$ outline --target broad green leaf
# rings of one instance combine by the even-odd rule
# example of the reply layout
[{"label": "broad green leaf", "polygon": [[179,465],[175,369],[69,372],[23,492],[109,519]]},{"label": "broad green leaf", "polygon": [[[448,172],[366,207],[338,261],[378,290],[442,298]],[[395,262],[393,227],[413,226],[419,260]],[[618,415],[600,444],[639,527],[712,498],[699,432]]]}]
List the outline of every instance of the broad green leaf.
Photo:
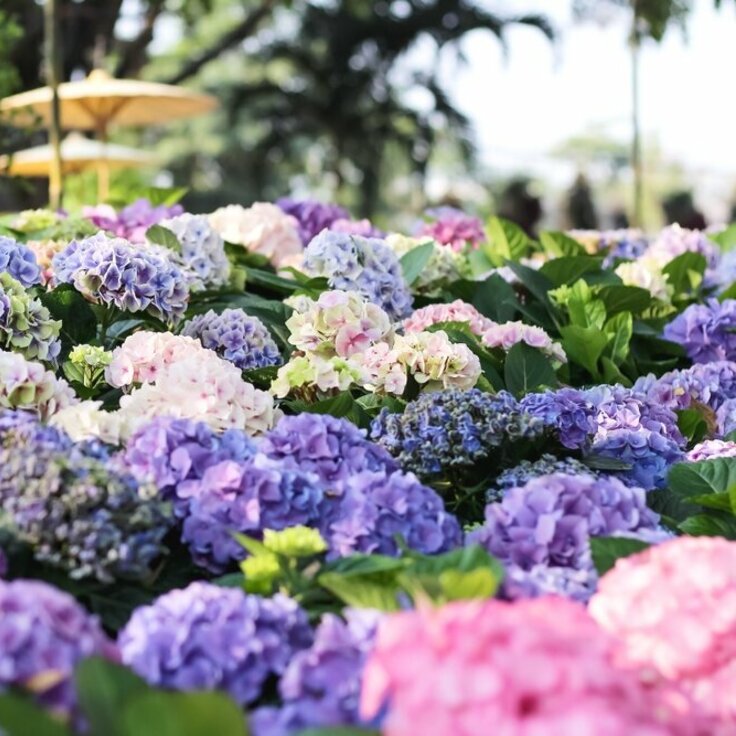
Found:
[{"label": "broad green leaf", "polygon": [[507,264],[524,286],[541,302],[547,306],[549,303],[548,292],[554,288],[554,284],[543,274],[536,270],[528,267],[516,262],[510,261]]},{"label": "broad green leaf", "polygon": [[346,576],[335,573],[323,573],[316,578],[318,583],[332,593],[348,606],[359,608],[370,608],[387,612],[400,610],[398,595],[400,589],[395,575],[389,573],[360,576]]},{"label": "broad green leaf", "polygon": [[409,251],[401,257],[400,262],[404,279],[409,286],[413,285],[428,263],[432,256],[434,249],[434,243],[430,241],[416,247]]},{"label": "broad green leaf", "polygon": [[148,187],[141,192],[141,196],[149,200],[154,207],[163,205],[169,207],[179,202],[188,192],[188,188],[184,187],[161,188],[157,187]]},{"label": "broad green leaf", "polygon": [[639,314],[650,306],[653,300],[651,294],[648,290],[634,286],[618,285],[599,287],[596,296],[603,301],[608,315],[614,315],[621,312],[630,312],[634,314]]},{"label": "broad green leaf", "polygon": [[724,511],[731,512],[733,509],[731,501],[731,494],[727,492],[721,493],[713,493],[690,497],[689,501],[693,502],[710,509],[714,509],[720,511]]},{"label": "broad green leaf", "polygon": [[688,445],[693,445],[699,443],[708,436],[708,424],[702,413],[697,409],[690,408],[682,410],[676,412],[678,417],[678,427],[683,436],[688,440]]},{"label": "broad green leaf", "polygon": [[687,518],[679,525],[679,529],[684,533],[695,536],[720,536],[732,540],[736,539],[736,518],[731,514],[725,514],[714,511],[707,514],[699,514]]},{"label": "broad green leaf", "polygon": [[584,367],[595,379],[599,375],[598,366],[598,361],[608,343],[608,337],[601,331],[593,327],[583,327],[576,325],[570,325],[561,328],[562,340],[562,346],[569,359]]},{"label": "broad green leaf", "polygon": [[663,269],[663,273],[668,276],[669,283],[674,289],[676,295],[689,293],[698,287],[702,281],[703,275],[707,265],[706,259],[703,255],[693,252],[686,252],[675,258],[666,265]]},{"label": "broad green leaf", "polygon": [[606,353],[614,365],[618,366],[624,362],[628,356],[630,349],[630,343],[633,333],[633,318],[630,312],[620,312],[608,320],[604,326],[604,333],[610,338],[606,349]]},{"label": "broad green leaf", "polygon": [[503,259],[515,260],[525,256],[530,249],[533,242],[517,224],[499,217],[491,217],[488,221],[486,228],[489,243],[484,244],[483,249],[487,256],[499,266]]},{"label": "broad green leaf", "polygon": [[512,286],[497,274],[493,274],[485,280],[477,284],[471,303],[485,316],[497,322],[502,323],[513,320],[516,316],[518,304],[515,291]]},{"label": "broad green leaf", "polygon": [[437,579],[443,594],[443,598],[448,601],[492,598],[498,588],[500,580],[490,568],[478,568],[465,572],[457,570],[447,570],[441,573]]},{"label": "broad green leaf", "polygon": [[736,223],[733,223],[718,233],[709,235],[710,240],[711,240],[718,244],[722,252],[725,252],[736,248]]},{"label": "broad green leaf", "polygon": [[282,295],[291,295],[300,288],[300,284],[295,280],[291,279],[287,279],[265,270],[250,267],[246,267],[247,281],[248,286],[259,286],[271,289]]},{"label": "broad green leaf", "polygon": [[160,245],[175,252],[181,252],[181,244],[175,234],[167,228],[157,224],[150,227],[146,232],[146,239],[151,243]]},{"label": "broad green leaf", "polygon": [[552,231],[542,231],[539,237],[541,245],[545,252],[556,257],[569,256],[585,256],[587,253],[583,244],[562,232]]},{"label": "broad green leaf", "polygon": [[473,251],[467,256],[467,260],[470,266],[470,272],[475,278],[488,272],[496,266],[497,264],[491,261],[483,250],[478,249]]},{"label": "broad green leaf", "polygon": [[564,256],[548,261],[540,267],[540,272],[546,277],[556,286],[567,284],[573,284],[584,275],[590,272],[600,271],[603,258],[585,255],[578,256]]},{"label": "broad green leaf", "polygon": [[13,694],[1,694],[0,699],[0,731],[6,736],[72,736],[72,732],[68,727],[45,711],[41,706],[22,696]]},{"label": "broad green leaf", "polygon": [[89,303],[82,296],[71,284],[61,284],[52,290],[41,294],[40,299],[53,318],[62,322],[61,333],[65,348],[94,341],[96,336],[97,328],[97,318]]},{"label": "broad green leaf", "polygon": [[640,552],[647,549],[650,545],[640,540],[623,537],[591,537],[589,541],[594,564],[599,575],[603,575],[614,566],[617,560]]},{"label": "broad green leaf", "polygon": [[600,358],[600,363],[602,370],[602,377],[604,382],[610,384],[620,383],[625,386],[631,386],[631,382],[629,378],[623,374],[618,366],[611,359],[604,355]]},{"label": "broad green leaf", "polygon": [[727,492],[730,488],[736,484],[736,458],[718,458],[695,463],[676,463],[669,471],[667,481],[671,492],[689,500],[690,497],[713,493]]},{"label": "broad green leaf", "polygon": [[539,350],[522,342],[513,346],[506,356],[504,371],[504,377],[507,390],[518,396],[522,396],[535,390],[541,386],[550,387],[556,385],[557,381],[555,373],[549,359]]}]

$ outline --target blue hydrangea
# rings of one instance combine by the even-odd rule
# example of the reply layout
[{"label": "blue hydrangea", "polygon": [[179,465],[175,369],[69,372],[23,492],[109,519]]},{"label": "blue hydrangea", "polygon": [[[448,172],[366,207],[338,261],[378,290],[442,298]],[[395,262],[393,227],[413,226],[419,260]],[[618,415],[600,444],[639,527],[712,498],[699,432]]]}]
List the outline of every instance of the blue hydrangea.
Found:
[{"label": "blue hydrangea", "polygon": [[694,363],[706,363],[722,360],[733,360],[736,356],[736,299],[727,299],[720,303],[717,299],[709,299],[703,304],[693,304],[666,325],[663,334],[666,339],[683,346],[687,354]]},{"label": "blue hydrangea", "polygon": [[401,266],[395,254],[382,240],[326,230],[317,235],[309,244],[304,253],[303,270],[312,277],[327,277],[330,288],[358,292],[367,300],[380,306],[395,320],[403,319],[411,312],[412,298],[402,272]]},{"label": "blue hydrangea", "polygon": [[182,331],[183,335],[199,339],[204,347],[216,352],[223,358],[231,362],[242,370],[250,370],[264,367],[281,365],[283,360],[276,344],[265,325],[257,318],[248,315],[241,309],[227,309],[219,314],[211,310],[188,321]]},{"label": "blue hydrangea", "polygon": [[70,283],[82,294],[93,302],[115,307],[126,312],[146,312],[169,323],[176,323],[182,318],[188,303],[190,277],[169,258],[164,249],[158,249],[135,246],[122,238],[111,238],[101,232],[80,241],[74,240],[63,250],[54,256],[52,263],[56,283]]},{"label": "blue hydrangea", "polygon": [[570,388],[561,389],[529,394],[522,398],[520,403],[522,410],[537,418],[547,427],[555,432],[561,444],[568,449],[579,449],[585,446],[589,438],[596,430],[596,408],[591,396],[582,390]]},{"label": "blue hydrangea", "polygon": [[281,675],[297,653],[312,644],[312,633],[305,612],[291,599],[278,593],[270,599],[246,594],[239,589],[223,587],[196,581],[184,589],[170,591],[149,605],[136,609],[117,639],[123,662],[151,685],[181,691],[219,690],[225,692],[242,708],[257,700],[270,678]]},{"label": "blue hydrangea", "polygon": [[0,272],[7,273],[27,288],[41,283],[41,270],[32,251],[25,245],[20,243],[9,237],[0,235]]}]

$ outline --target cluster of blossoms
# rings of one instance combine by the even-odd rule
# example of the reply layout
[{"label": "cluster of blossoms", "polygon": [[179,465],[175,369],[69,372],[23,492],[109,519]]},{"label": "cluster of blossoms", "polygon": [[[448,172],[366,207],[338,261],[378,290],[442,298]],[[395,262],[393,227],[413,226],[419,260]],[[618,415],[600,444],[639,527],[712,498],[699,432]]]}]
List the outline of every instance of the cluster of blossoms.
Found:
[{"label": "cluster of blossoms", "polygon": [[109,205],[104,204],[93,207],[85,207],[82,214],[98,228],[105,231],[118,238],[123,238],[131,243],[142,244],[146,243],[146,231],[151,227],[167,219],[181,215],[184,211],[182,206],[177,204],[170,206],[163,205],[155,206],[147,199],[141,198],[117,212]]},{"label": "cluster of blossoms", "polygon": [[458,602],[435,608],[429,606],[388,616],[379,626],[376,644],[365,665],[360,712],[366,720],[386,714],[381,732],[387,736],[409,736],[413,734],[449,734],[463,736],[478,733],[478,724],[492,724],[495,733],[564,736],[574,733],[602,736],[703,736],[714,733],[691,701],[678,693],[651,688],[639,674],[616,667],[616,643],[595,624],[582,606],[558,597],[508,603],[494,600]]},{"label": "cluster of blossoms", "polygon": [[32,251],[25,245],[20,243],[9,237],[0,235],[0,272],[8,274],[25,288],[39,284],[41,280],[41,270]]},{"label": "cluster of blossoms", "polygon": [[84,296],[92,302],[112,306],[128,312],[147,312],[166,322],[175,323],[182,318],[189,299],[189,278],[184,271],[175,264],[163,248],[161,252],[150,248],[140,248],[121,238],[110,238],[101,232],[94,236],[78,241],[73,241],[53,259],[54,279],[56,283],[70,283]]},{"label": "cluster of blossoms", "polygon": [[78,344],[68,354],[68,363],[64,367],[68,377],[72,374],[73,378],[86,387],[94,387],[100,384],[104,379],[105,371],[113,359],[113,354],[100,347],[87,344]]},{"label": "cluster of blossoms", "polygon": [[[675,258],[687,252],[698,253],[706,258],[707,269],[711,271],[717,267],[720,252],[714,242],[709,239],[704,231],[684,229],[678,223],[663,229],[646,250],[644,255],[651,258],[662,267],[666,265]],[[709,276],[708,270],[705,278]]]},{"label": "cluster of blossoms", "polygon": [[384,238],[386,233],[377,227],[369,220],[365,218],[357,220],[346,218],[341,218],[333,222],[330,228],[332,231],[349,235],[355,235],[367,238]]},{"label": "cluster of blossoms", "polygon": [[60,322],[52,320],[49,311],[38,300],[31,297],[22,284],[7,273],[0,272],[0,348],[19,352],[28,359],[36,359],[54,364],[61,350],[61,344],[59,337],[61,326]]},{"label": "cluster of blossoms", "polygon": [[183,590],[174,590],[160,597],[150,605],[137,608],[119,635],[118,644],[122,661],[151,685],[177,690],[222,690],[243,708],[258,699],[269,679],[282,674],[295,654],[312,643],[312,632],[305,613],[293,600],[279,594],[269,599],[246,594],[237,589],[221,587],[197,581]]},{"label": "cluster of blossoms", "polygon": [[451,389],[435,393],[425,394],[409,403],[402,414],[392,414],[385,407],[371,425],[371,437],[394,456],[403,468],[416,474],[423,479],[431,479],[448,475],[468,473],[482,465],[487,477],[487,463],[502,464],[506,449],[521,440],[534,439],[542,433],[542,422],[523,411],[516,399],[504,391],[494,396],[476,389],[465,390]]},{"label": "cluster of blossoms", "polygon": [[481,219],[471,216],[458,209],[451,207],[439,207],[425,211],[427,221],[418,228],[417,235],[430,237],[439,243],[457,252],[464,250],[468,247],[478,248],[486,239]]},{"label": "cluster of blossoms", "polygon": [[516,344],[523,343],[538,349],[558,363],[567,363],[567,357],[561,345],[553,341],[544,329],[517,321],[513,321],[500,324],[493,324],[483,334],[481,339],[484,346],[491,348],[499,348],[507,352]]},{"label": "cluster of blossoms", "polygon": [[736,356],[736,300],[728,299],[721,302],[714,298],[708,300],[703,304],[692,304],[664,327],[664,338],[683,346],[687,354],[694,363],[706,363],[725,360],[733,360]]},{"label": "cluster of blossoms", "polygon": [[206,216],[185,213],[161,222],[162,226],[173,232],[180,244],[180,251],[171,257],[194,274],[193,288],[218,288],[227,284],[230,273],[230,263],[226,255],[223,240],[210,224]]},{"label": "cluster of blossoms", "polygon": [[619,655],[625,665],[647,669],[651,680],[654,675],[664,681],[677,684],[692,696],[706,712],[719,717],[732,728],[736,720],[736,707],[732,695],[736,670],[736,609],[733,604],[736,587],[736,544],[721,538],[699,537],[682,537],[650,548],[640,554],[618,560],[614,568],[601,579],[598,592],[590,602],[590,615],[619,642]]},{"label": "cluster of blossoms", "polygon": [[462,255],[449,248],[443,246],[436,241],[427,237],[412,237],[396,233],[392,233],[385,238],[386,245],[400,258],[418,247],[431,243],[432,249],[430,257],[412,285],[412,291],[430,296],[437,295],[444,285],[460,279],[466,272],[466,263]]},{"label": "cluster of blossoms", "polygon": [[311,240],[324,230],[332,227],[335,222],[348,219],[350,214],[339,205],[311,200],[299,200],[288,197],[277,199],[276,204],[284,213],[295,218],[298,224],[298,230],[303,246],[307,246]]},{"label": "cluster of blossoms", "polygon": [[308,648],[296,653],[284,672],[279,683],[279,692],[282,702],[281,707],[263,706],[253,713],[251,723],[255,736],[288,736],[309,728],[360,725],[359,706],[363,670],[366,660],[374,645],[377,627],[382,615],[369,609],[346,609],[343,619],[333,614],[325,614],[315,632],[314,643]]},{"label": "cluster of blossoms", "polygon": [[212,310],[185,323],[181,335],[198,339],[204,348],[214,351],[222,358],[230,362],[243,371],[270,366],[280,365],[283,361],[277,346],[270,333],[263,323],[257,318],[246,314],[242,309],[225,309],[219,314]]},{"label": "cluster of blossoms", "polygon": [[589,544],[590,537],[616,535],[635,536],[643,531],[647,541],[658,528],[659,517],[647,507],[645,490],[627,486],[617,479],[587,475],[556,474],[534,478],[524,485],[507,490],[502,500],[488,505],[485,511],[485,524],[468,535],[467,542],[480,544],[512,569],[535,572],[538,567],[570,569],[587,573],[587,584],[578,591],[583,601],[592,594],[596,580]]},{"label": "cluster of blossoms", "polygon": [[621,229],[608,231],[586,230],[572,230],[568,234],[583,245],[588,253],[596,254],[602,251],[607,251],[609,259],[636,259],[643,255],[648,246],[648,240],[642,231],[635,229]]},{"label": "cluster of blossoms", "polygon": [[699,462],[712,459],[736,457],[736,443],[732,441],[715,440],[707,440],[697,444],[685,454],[685,460],[689,462]]},{"label": "cluster of blossoms", "polygon": [[96,618],[88,615],[72,596],[40,581],[17,580],[10,582],[0,581],[0,639],[3,643],[0,689],[17,689],[31,694],[42,705],[63,718],[76,717],[76,697],[73,679],[75,668],[83,660],[93,656],[102,656],[112,660],[117,658],[116,648],[104,633]]},{"label": "cluster of blossoms", "polygon": [[67,382],[57,377],[40,363],[27,360],[20,354],[0,350],[0,408],[35,410],[41,418],[47,419],[60,410],[73,404],[78,401],[73,391]]},{"label": "cluster of blossoms", "polygon": [[12,221],[11,226],[14,230],[25,233],[32,233],[38,231],[45,230],[56,225],[64,219],[64,215],[49,209],[30,209],[22,211],[15,216]]},{"label": "cluster of blossoms", "polygon": [[270,390],[277,397],[282,398],[292,394],[306,398],[319,398],[320,394],[328,394],[335,391],[345,391],[355,385],[365,385],[368,381],[366,372],[356,361],[335,356],[327,357],[314,353],[308,353],[304,355],[293,357],[279,369],[276,379],[272,382]]},{"label": "cluster of blossoms", "polygon": [[303,271],[311,277],[326,277],[331,288],[346,291],[356,291],[367,300],[382,307],[391,319],[400,319],[407,316],[411,309],[412,299],[397,257],[382,240],[324,230],[311,241],[304,253]]},{"label": "cluster of blossoms", "polygon": [[660,263],[652,257],[643,256],[635,260],[622,263],[616,267],[615,272],[621,279],[624,285],[634,286],[645,289],[655,298],[668,303],[671,297],[672,289],[668,282],[668,276],[663,273]]},{"label": "cluster of blossoms", "polygon": [[248,208],[237,205],[230,205],[218,209],[209,216],[209,223],[225,242],[242,246],[248,251],[265,257],[277,268],[302,252],[302,242],[298,231],[299,223],[296,218],[285,213],[281,208],[274,204],[257,202]]},{"label": "cluster of blossoms", "polygon": [[33,254],[37,263],[41,270],[41,282],[45,287],[53,281],[53,269],[52,265],[54,256],[65,248],[69,241],[46,239],[44,240],[32,240],[27,242],[26,245]]},{"label": "cluster of blossoms", "polygon": [[129,433],[125,417],[119,412],[110,412],[103,409],[101,401],[86,400],[61,408],[50,418],[49,423],[53,426],[64,432],[75,442],[80,442],[96,440],[112,445],[118,445]]},{"label": "cluster of blossoms", "polygon": [[103,582],[111,582],[118,578],[143,579],[150,575],[154,565],[166,551],[162,541],[171,526],[172,518],[169,509],[156,498],[156,487],[139,484],[130,474],[120,472],[101,445],[74,445],[62,432],[26,421],[3,433],[0,443],[0,499],[11,530],[22,540],[30,544],[37,559],[66,570],[72,578],[94,577]]}]

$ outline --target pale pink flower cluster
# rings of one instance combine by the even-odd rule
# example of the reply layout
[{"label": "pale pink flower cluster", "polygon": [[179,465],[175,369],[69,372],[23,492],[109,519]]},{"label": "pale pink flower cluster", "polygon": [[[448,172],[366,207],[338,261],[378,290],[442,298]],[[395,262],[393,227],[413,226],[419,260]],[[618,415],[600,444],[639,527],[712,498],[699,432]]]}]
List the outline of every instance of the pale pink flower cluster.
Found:
[{"label": "pale pink flower cluster", "polygon": [[681,537],[650,548],[639,554],[618,560],[614,568],[601,578],[597,593],[590,602],[589,610],[594,619],[619,642],[622,665],[647,669],[656,677],[675,683],[690,693],[704,710],[731,725],[728,733],[736,733],[736,543],[714,537]]},{"label": "pale pink flower cluster", "polygon": [[445,322],[463,322],[468,324],[471,331],[478,336],[497,324],[493,321],[484,316],[472,305],[460,299],[447,304],[432,304],[414,311],[411,316],[402,322],[405,333],[422,331],[433,325]]},{"label": "pale pink flower cluster", "polygon": [[199,340],[190,337],[175,335],[169,332],[158,332],[141,331],[131,334],[121,345],[113,351],[112,360],[105,370],[105,377],[108,384],[115,387],[122,387],[134,384],[155,382],[169,365],[181,360],[194,353],[201,352],[211,352],[203,348]]},{"label": "pale pink flower cluster", "polygon": [[487,329],[482,336],[482,342],[484,346],[492,348],[500,348],[507,352],[515,345],[522,342],[541,351],[558,363],[567,363],[567,357],[561,345],[553,341],[544,329],[517,321],[512,321],[501,324],[495,324]]},{"label": "pale pink flower cluster", "polygon": [[286,260],[302,252],[302,244],[298,230],[298,221],[292,216],[285,213],[275,204],[258,202],[247,208],[237,205],[230,205],[218,209],[208,216],[210,224],[226,242],[242,246],[251,252],[265,256],[277,268]]},{"label": "pale pink flower cluster", "polygon": [[637,674],[614,666],[614,641],[599,628],[581,605],[555,596],[508,603],[496,600],[455,602],[439,608],[426,607],[387,616],[379,626],[375,649],[369,656],[363,675],[360,710],[363,718],[370,719],[388,708],[382,732],[386,736],[476,736],[489,733],[511,736],[688,736],[714,734],[690,709],[690,700],[668,691],[659,692],[648,688]]},{"label": "pale pink flower cluster", "polygon": [[53,277],[52,258],[59,252],[65,248],[68,244],[61,241],[47,240],[33,240],[26,243],[27,247],[34,253],[37,262],[41,270],[42,284],[47,285]]},{"label": "pale pink flower cluster", "polygon": [[121,438],[127,434],[124,427],[124,419],[119,412],[109,412],[102,409],[102,401],[84,401],[61,409],[51,417],[50,424],[64,431],[73,441],[78,442],[97,439],[112,445],[120,444]]},{"label": "pale pink flower cluster", "polygon": [[326,356],[336,355],[345,358],[364,351],[374,343],[390,336],[392,329],[391,322],[387,314],[380,306],[367,302],[356,292],[334,290],[323,292],[316,301],[306,296],[299,296],[285,301],[295,311],[285,323],[290,332],[289,342],[302,352],[314,352]]},{"label": "pale pink flower cluster", "polygon": [[710,439],[697,444],[690,450],[686,453],[686,460],[690,462],[698,462],[711,459],[732,457],[736,457],[736,442],[714,439]]}]

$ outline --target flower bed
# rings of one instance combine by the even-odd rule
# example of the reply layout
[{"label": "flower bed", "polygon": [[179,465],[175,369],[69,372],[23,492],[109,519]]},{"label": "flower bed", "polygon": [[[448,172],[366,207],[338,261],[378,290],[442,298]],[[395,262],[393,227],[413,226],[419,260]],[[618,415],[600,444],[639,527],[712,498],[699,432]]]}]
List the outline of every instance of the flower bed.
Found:
[{"label": "flower bed", "polygon": [[0,730],[9,734],[138,734],[470,736],[495,731],[512,736],[701,736],[736,734],[736,605],[736,337],[735,229],[705,233],[670,227],[650,238],[633,231],[541,234],[537,242],[500,218],[484,223],[455,209],[431,209],[411,233],[385,232],[336,206],[289,199],[190,215],[160,192],[160,202],[140,200],[123,209],[86,208],[79,218],[38,211],[7,217],[0,225]]}]

